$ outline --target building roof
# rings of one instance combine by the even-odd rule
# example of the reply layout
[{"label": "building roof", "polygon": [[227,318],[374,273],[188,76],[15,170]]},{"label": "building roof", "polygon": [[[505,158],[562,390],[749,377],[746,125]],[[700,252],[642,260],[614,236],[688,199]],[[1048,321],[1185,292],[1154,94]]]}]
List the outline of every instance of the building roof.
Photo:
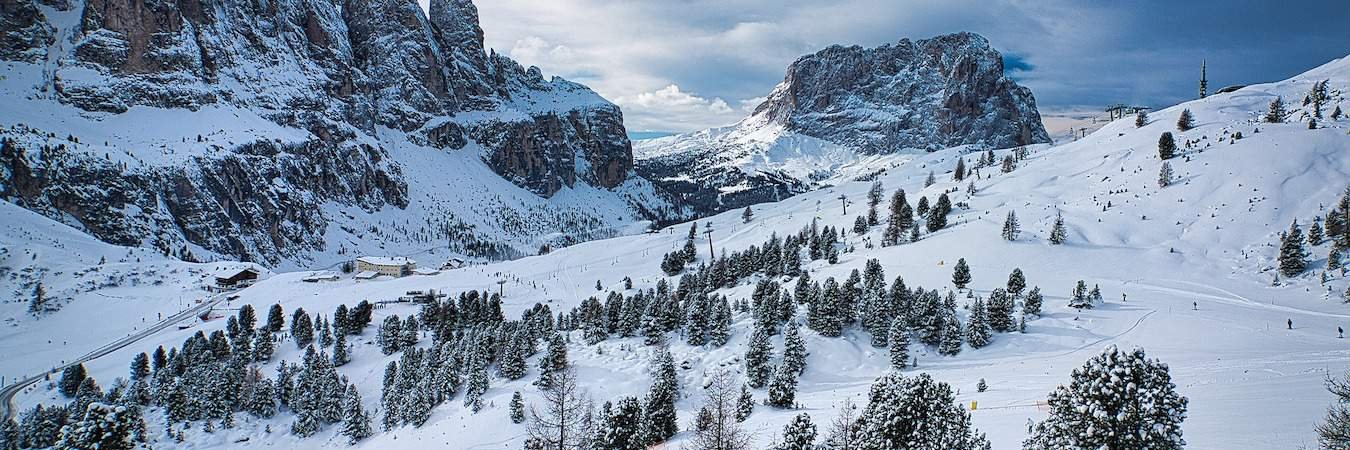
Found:
[{"label": "building roof", "polygon": [[364,256],[357,258],[357,261],[373,265],[388,266],[400,266],[410,264],[416,264],[416,262],[410,258],[399,256]]},{"label": "building roof", "polygon": [[374,271],[363,271],[354,275],[354,278],[359,279],[373,279],[380,275],[379,273]]}]

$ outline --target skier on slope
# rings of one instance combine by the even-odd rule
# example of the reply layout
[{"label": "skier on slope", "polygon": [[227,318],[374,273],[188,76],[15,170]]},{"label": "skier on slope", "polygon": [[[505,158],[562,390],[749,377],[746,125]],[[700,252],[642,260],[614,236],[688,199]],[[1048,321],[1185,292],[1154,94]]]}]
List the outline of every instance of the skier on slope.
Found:
[{"label": "skier on slope", "polygon": [[1292,330],[1292,319],[1287,319],[1287,328],[1291,330]]}]

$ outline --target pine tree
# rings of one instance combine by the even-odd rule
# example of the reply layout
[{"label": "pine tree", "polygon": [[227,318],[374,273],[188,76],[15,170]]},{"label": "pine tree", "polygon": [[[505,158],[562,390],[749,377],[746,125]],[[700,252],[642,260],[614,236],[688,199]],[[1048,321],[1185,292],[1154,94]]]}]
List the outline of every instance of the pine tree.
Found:
[{"label": "pine tree", "polygon": [[794,405],[797,386],[797,374],[793,369],[785,364],[778,367],[775,371],[769,386],[768,399],[768,404],[779,408],[789,408]]},{"label": "pine tree", "polygon": [[1158,149],[1160,159],[1165,161],[1173,158],[1176,156],[1177,146],[1171,132],[1163,132],[1159,138]]},{"label": "pine tree", "polygon": [[1193,115],[1189,109],[1184,109],[1179,116],[1177,123],[1177,130],[1184,132],[1195,128],[1195,120]]},{"label": "pine tree", "polygon": [[742,384],[741,387],[740,395],[737,401],[736,422],[743,422],[753,413],[754,407],[754,400],[748,385]]},{"label": "pine tree", "polygon": [[769,331],[762,327],[757,327],[754,332],[748,345],[744,358],[745,372],[751,386],[757,388],[765,386],[772,372],[772,368],[769,363],[771,356],[772,348]]},{"label": "pine tree", "polygon": [[1330,407],[1323,423],[1319,423],[1316,427],[1320,443],[1324,449],[1341,449],[1350,448],[1350,374],[1340,379],[1328,379],[1325,386],[1335,397],[1337,401]]},{"label": "pine tree", "polygon": [[877,208],[883,199],[884,193],[884,189],[881,181],[876,179],[871,186],[868,193],[868,205],[869,207],[866,222],[869,227],[874,226],[879,224],[879,218]]},{"label": "pine tree", "polygon": [[273,334],[264,330],[255,334],[252,347],[253,353],[253,360],[257,362],[262,362],[269,361],[274,351]]},{"label": "pine tree", "polygon": [[1344,266],[1342,252],[1339,247],[1333,246],[1328,253],[1328,258],[1327,269],[1330,271],[1334,271],[1341,270]]},{"label": "pine tree", "polygon": [[909,333],[904,321],[902,318],[896,318],[892,323],[889,334],[891,367],[896,370],[900,370],[908,367],[909,361]]},{"label": "pine tree", "polygon": [[989,301],[987,305],[988,317],[988,323],[993,330],[1001,332],[1008,332],[1013,331],[1016,325],[1013,315],[1015,304],[1014,300],[1003,288],[996,288],[991,292]]},{"label": "pine tree", "polygon": [[969,267],[964,258],[960,258],[954,268],[952,280],[957,289],[964,289],[972,280],[972,278]]},{"label": "pine tree", "polygon": [[1324,236],[1322,227],[1319,220],[1314,220],[1310,226],[1308,232],[1307,241],[1310,246],[1321,246],[1324,242]]},{"label": "pine tree", "polygon": [[742,219],[744,223],[750,223],[753,219],[754,214],[750,206],[747,206],[743,211],[742,215]]},{"label": "pine tree", "polygon": [[1007,284],[1007,292],[1014,297],[1018,297],[1026,287],[1026,282],[1025,277],[1020,268],[1015,268],[1010,274]]},{"label": "pine tree", "polygon": [[530,338],[525,337],[523,332],[518,332],[514,333],[502,349],[498,362],[498,371],[499,375],[508,380],[515,380],[523,378],[527,372],[526,349],[527,344],[523,341]]},{"label": "pine tree", "polygon": [[1004,173],[1010,173],[1016,169],[1016,163],[1012,155],[1006,155],[1002,161],[1001,170]]},{"label": "pine tree", "polygon": [[1160,167],[1158,182],[1159,188],[1165,188],[1172,185],[1174,173],[1172,167],[1168,161],[1164,161]]},{"label": "pine tree", "polygon": [[982,392],[980,393],[987,391],[988,387],[988,386],[985,379],[984,378],[980,378],[977,384],[977,392]]},{"label": "pine tree", "polygon": [[966,329],[966,339],[973,348],[981,348],[987,345],[992,339],[992,331],[989,322],[988,312],[985,304],[982,299],[977,298],[973,304]]},{"label": "pine tree", "polygon": [[333,353],[332,358],[334,367],[340,367],[351,361],[345,333],[338,333],[334,343]]},{"label": "pine tree", "polygon": [[403,333],[402,331],[403,321],[396,315],[386,317],[378,329],[377,334],[377,342],[380,347],[383,354],[388,355],[396,353],[403,348]]},{"label": "pine tree", "polygon": [[62,376],[58,384],[60,393],[67,398],[71,398],[75,397],[80,387],[84,382],[87,377],[87,372],[82,363],[66,367],[62,372]]},{"label": "pine tree", "polygon": [[1067,386],[1062,385],[1049,395],[1047,401],[1051,415],[1035,426],[1023,448],[1032,449],[1091,448],[1096,449],[1179,449],[1185,446],[1180,425],[1186,416],[1187,400],[1176,392],[1166,364],[1146,358],[1142,348],[1124,353],[1113,346],[1108,346],[1102,354],[1092,358],[1073,373]]},{"label": "pine tree", "polygon": [[883,234],[882,245],[887,246],[897,245],[900,241],[905,231],[914,224],[912,208],[908,205],[905,194],[904,189],[897,189],[892,195],[889,208],[887,227]]},{"label": "pine tree", "polygon": [[303,308],[297,308],[292,317],[290,333],[298,348],[304,348],[314,341],[314,327],[310,316],[305,312]]},{"label": "pine tree", "polygon": [[1309,254],[1306,248],[1302,231],[1295,220],[1291,225],[1289,231],[1281,235],[1281,245],[1278,260],[1280,273],[1286,277],[1293,277],[1303,273],[1309,264],[1308,259]]},{"label": "pine tree", "polygon": [[951,204],[948,196],[945,192],[939,196],[938,200],[932,209],[928,212],[926,224],[929,232],[935,232],[944,228],[947,226],[947,216],[951,210]]},{"label": "pine tree", "polygon": [[355,387],[350,385],[347,390],[344,406],[343,428],[342,434],[348,438],[349,444],[354,444],[372,435],[371,421],[370,418],[362,406],[360,396]]},{"label": "pine tree", "polygon": [[932,170],[930,172],[925,180],[924,188],[931,186],[936,182],[935,174]]},{"label": "pine tree", "polygon": [[801,413],[789,423],[783,427],[783,441],[774,446],[772,450],[812,450],[816,448],[815,444],[816,440],[816,426],[811,423],[811,417],[805,413]]},{"label": "pine tree", "polygon": [[1033,287],[1024,300],[1023,309],[1024,314],[1040,315],[1043,298],[1039,287]]},{"label": "pine tree", "polygon": [[1068,306],[1073,308],[1082,309],[1092,309],[1094,306],[1092,302],[1092,299],[1088,294],[1085,282],[1079,279],[1072,293],[1070,302]]},{"label": "pine tree", "polygon": [[137,447],[137,441],[141,440],[145,429],[145,424],[139,409],[120,405],[112,405],[96,402],[89,404],[87,408],[76,413],[76,420],[61,429],[60,438],[54,448],[60,450],[92,449],[107,450],[130,450]]},{"label": "pine tree", "polygon": [[534,384],[541,388],[547,388],[554,377],[553,373],[568,367],[568,359],[566,346],[560,333],[555,333],[550,339],[547,351],[544,357],[540,359],[540,377]]},{"label": "pine tree", "polygon": [[1053,245],[1058,245],[1065,243],[1067,239],[1067,234],[1063,218],[1061,213],[1057,213],[1055,221],[1051,231],[1049,240]]},{"label": "pine tree", "polygon": [[1333,111],[1330,117],[1334,120],[1339,120],[1343,115],[1343,113],[1341,108],[1338,104]]},{"label": "pine tree", "polygon": [[1002,234],[1003,239],[1009,241],[1015,241],[1020,233],[1020,226],[1014,211],[1009,211],[1006,217],[1003,225]]},{"label": "pine tree", "polygon": [[942,333],[938,349],[938,353],[950,356],[961,353],[963,338],[962,326],[953,309],[947,309],[943,316],[943,324]]},{"label": "pine tree", "polygon": [[150,364],[149,355],[143,352],[136,355],[131,363],[129,371],[130,379],[134,381],[143,380],[147,379],[150,374]]},{"label": "pine tree", "polygon": [[274,333],[281,331],[284,326],[284,313],[281,304],[275,304],[270,307],[267,322],[267,330]]},{"label": "pine tree", "polygon": [[1268,111],[1264,118],[1265,122],[1270,123],[1283,123],[1287,114],[1285,106],[1282,97],[1278,97],[1270,103]]},{"label": "pine tree", "polygon": [[1135,124],[1136,128],[1141,128],[1147,124],[1148,119],[1148,115],[1146,111],[1141,110],[1136,113]]},{"label": "pine tree", "polygon": [[786,367],[795,374],[800,374],[805,370],[807,353],[806,349],[805,342],[801,336],[797,325],[793,323],[786,326],[784,341],[785,346],[782,365]]},{"label": "pine tree", "polygon": [[663,347],[658,349],[654,358],[654,380],[645,400],[643,426],[644,443],[649,445],[665,441],[678,432],[678,421],[675,402],[678,397],[679,386],[676,377],[676,368],[668,349]]},{"label": "pine tree", "polygon": [[958,161],[953,172],[953,177],[954,181],[959,182],[963,181],[966,176],[966,166],[964,162],[964,157],[958,159]]},{"label": "pine tree", "polygon": [[[483,406],[482,401],[482,396],[486,393],[490,386],[489,376],[486,367],[486,362],[479,361],[470,364],[476,366],[469,373],[465,395],[465,405],[469,407],[475,413],[481,410]],[[553,380],[555,383],[558,377],[554,376]],[[566,371],[570,369],[562,369]]]},{"label": "pine tree", "polygon": [[519,391],[515,391],[509,404],[509,412],[512,423],[519,424],[524,422],[526,418],[525,413],[525,407],[522,395]]},{"label": "pine tree", "polygon": [[913,377],[906,377],[896,372],[890,372],[879,377],[869,390],[869,402],[857,421],[860,427],[857,432],[857,445],[848,447],[864,450],[918,449],[975,450],[990,448],[985,435],[973,428],[968,411],[956,402],[950,385],[933,380],[927,373]]},{"label": "pine tree", "polygon": [[623,397],[612,407],[608,415],[602,414],[600,427],[595,444],[592,446],[596,450],[643,450],[647,448],[642,441],[642,408],[638,399],[634,397]]}]

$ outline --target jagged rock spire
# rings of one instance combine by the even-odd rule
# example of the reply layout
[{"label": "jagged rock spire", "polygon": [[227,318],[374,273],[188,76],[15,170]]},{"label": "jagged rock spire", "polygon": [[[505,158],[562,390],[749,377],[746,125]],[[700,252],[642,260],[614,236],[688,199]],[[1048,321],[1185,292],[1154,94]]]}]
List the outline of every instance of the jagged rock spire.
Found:
[{"label": "jagged rock spire", "polygon": [[483,52],[484,46],[484,34],[479,22],[478,10],[471,0],[431,0],[429,8],[429,18],[436,31],[440,34],[446,45],[473,52]]}]

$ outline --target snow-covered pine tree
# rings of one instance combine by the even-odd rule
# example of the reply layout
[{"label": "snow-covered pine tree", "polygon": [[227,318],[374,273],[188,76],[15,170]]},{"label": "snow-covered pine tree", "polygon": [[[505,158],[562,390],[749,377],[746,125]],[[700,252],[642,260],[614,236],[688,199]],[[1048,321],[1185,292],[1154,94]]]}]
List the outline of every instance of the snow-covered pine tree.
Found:
[{"label": "snow-covered pine tree", "polygon": [[62,371],[62,375],[58,383],[59,391],[62,395],[68,398],[72,398],[76,396],[78,390],[87,377],[87,372],[82,363],[68,366]]},{"label": "snow-covered pine tree", "polygon": [[1173,181],[1174,173],[1170,162],[1165,161],[1161,164],[1158,179],[1158,186],[1161,188],[1165,188],[1171,185]]},{"label": "snow-covered pine tree", "polygon": [[781,364],[774,372],[773,377],[769,385],[767,404],[780,408],[791,408],[795,401],[795,396],[797,388],[797,374],[793,369],[785,364]]},{"label": "snow-covered pine tree", "polygon": [[1049,240],[1052,244],[1057,245],[1063,244],[1067,239],[1067,234],[1064,221],[1062,217],[1062,213],[1057,213],[1050,235]]},{"label": "snow-covered pine tree", "polygon": [[525,340],[529,339],[524,331],[517,331],[511,335],[503,347],[498,359],[498,374],[502,377],[509,380],[515,380],[523,378],[526,374],[527,368]]},{"label": "snow-covered pine tree", "polygon": [[1015,301],[1003,288],[996,288],[991,292],[989,301],[987,305],[988,315],[988,324],[993,330],[1001,332],[1009,332],[1014,330],[1016,325],[1013,315],[1015,307]]},{"label": "snow-covered pine tree", "polygon": [[784,426],[782,440],[773,447],[773,450],[812,450],[816,449],[815,442],[817,435],[817,430],[815,425],[811,421],[808,413],[800,413],[793,420]]},{"label": "snow-covered pine tree", "polygon": [[1279,272],[1286,277],[1293,277],[1303,273],[1307,269],[1309,253],[1306,248],[1303,233],[1296,220],[1291,225],[1289,231],[1281,235],[1281,244],[1278,258]]},{"label": "snow-covered pine tree", "polygon": [[708,334],[709,343],[715,347],[720,347],[726,345],[730,338],[732,313],[730,305],[727,299],[723,295],[718,301],[714,302],[715,308],[714,314]]},{"label": "snow-covered pine tree", "polygon": [[795,374],[800,374],[805,370],[807,353],[805,341],[801,336],[797,323],[790,323],[785,330],[784,344],[785,345],[782,365],[786,367]]},{"label": "snow-covered pine tree", "polygon": [[285,324],[284,314],[282,306],[279,304],[274,304],[269,309],[267,321],[267,330],[274,333],[281,331]]},{"label": "snow-covered pine tree", "polygon": [[855,220],[852,229],[853,233],[860,236],[865,234],[868,230],[868,224],[866,218],[863,216],[858,216]]},{"label": "snow-covered pine tree", "polygon": [[959,354],[962,348],[963,336],[962,325],[956,315],[954,308],[945,308],[942,321],[943,325],[941,339],[937,350],[941,354],[950,356]]},{"label": "snow-covered pine tree", "polygon": [[554,333],[550,338],[546,354],[539,360],[540,377],[533,383],[542,389],[546,389],[554,377],[553,374],[562,369],[568,367],[568,358],[566,346],[561,333]]},{"label": "snow-covered pine tree", "polygon": [[[469,374],[465,395],[465,406],[468,406],[475,414],[483,408],[482,397],[490,387],[490,379],[486,368],[487,362],[479,360],[471,363],[473,367]],[[550,377],[552,382],[557,382],[559,372],[555,371]],[[567,372],[569,368],[564,367],[562,371]]]},{"label": "snow-covered pine tree", "polygon": [[1015,212],[1010,210],[1007,215],[1004,222],[1001,235],[1004,240],[1011,241],[1015,241],[1020,233],[1020,227]]},{"label": "snow-covered pine tree", "polygon": [[952,279],[953,283],[958,290],[963,289],[972,281],[972,276],[968,264],[964,258],[960,258],[954,267]]},{"label": "snow-covered pine tree", "polygon": [[264,362],[269,361],[274,351],[273,335],[265,330],[261,330],[257,333],[255,333],[252,348],[253,352],[252,355],[254,362]]},{"label": "snow-covered pine tree", "polygon": [[1079,280],[1075,286],[1071,295],[1069,307],[1080,309],[1092,309],[1094,306],[1092,302],[1092,299],[1089,294],[1085,283],[1083,280]]},{"label": "snow-covered pine tree", "polygon": [[309,314],[305,312],[303,308],[297,308],[294,312],[292,317],[290,330],[292,338],[295,342],[298,348],[303,349],[314,341],[314,328],[312,320]]},{"label": "snow-covered pine tree", "polygon": [[349,351],[345,333],[337,333],[334,341],[333,364],[334,366],[339,367],[344,365],[350,361]]},{"label": "snow-covered pine tree", "polygon": [[415,315],[410,314],[405,320],[402,325],[400,338],[401,344],[401,348],[411,348],[415,346],[419,340],[420,332],[420,324]]},{"label": "snow-covered pine tree", "polygon": [[515,391],[509,404],[509,412],[512,423],[519,424],[524,422],[526,418],[525,413],[525,407],[522,395],[519,391]]},{"label": "snow-covered pine tree", "polygon": [[1043,297],[1039,287],[1033,287],[1028,293],[1023,302],[1023,310],[1024,314],[1038,315],[1040,314],[1043,301]]},{"label": "snow-covered pine tree", "polygon": [[924,187],[928,187],[933,185],[936,181],[935,174],[933,171],[930,171],[925,181]]},{"label": "snow-covered pine tree", "polygon": [[1184,109],[1179,116],[1177,123],[1177,129],[1182,132],[1188,131],[1195,128],[1195,121],[1193,113],[1188,109]]},{"label": "snow-covered pine tree", "polygon": [[737,402],[736,420],[739,422],[743,422],[753,413],[754,407],[754,402],[753,397],[748,385],[742,384]]},{"label": "snow-covered pine tree", "polygon": [[1136,128],[1141,128],[1147,124],[1148,119],[1148,115],[1146,111],[1141,110],[1136,113],[1135,124]]},{"label": "snow-covered pine tree", "polygon": [[655,351],[653,359],[654,380],[645,400],[643,423],[643,430],[644,444],[649,445],[665,441],[678,432],[679,428],[675,402],[679,395],[679,389],[674,361],[667,348],[661,347]]},{"label": "snow-covered pine tree", "polygon": [[896,370],[900,370],[908,367],[909,361],[909,333],[904,320],[901,318],[896,318],[892,323],[889,333],[890,349],[889,354],[892,368]]},{"label": "snow-covered pine tree", "polygon": [[1309,227],[1307,238],[1307,241],[1310,246],[1321,246],[1324,242],[1324,237],[1323,230],[1319,218],[1315,217],[1312,223]]},{"label": "snow-covered pine tree", "polygon": [[1015,268],[1010,274],[1007,284],[1007,292],[1015,298],[1020,296],[1022,292],[1026,287],[1026,282],[1024,274],[1020,268]]},{"label": "snow-covered pine tree", "polygon": [[1016,163],[1012,154],[1007,154],[1003,159],[1001,165],[1001,169],[1002,173],[1010,173],[1016,169]]},{"label": "snow-covered pine tree", "polygon": [[1110,345],[1099,355],[1092,358],[1072,373],[1070,383],[1057,388],[1047,399],[1051,416],[1036,425],[1031,435],[1023,444],[1026,449],[1092,448],[1097,449],[1179,449],[1185,446],[1180,425],[1186,416],[1187,400],[1176,392],[1166,364],[1147,358],[1141,348],[1126,353]]},{"label": "snow-covered pine tree", "polygon": [[765,386],[773,372],[770,363],[772,348],[769,331],[762,327],[756,327],[744,356],[745,372],[751,386],[757,388]]},{"label": "snow-covered pine tree", "polygon": [[621,397],[610,410],[607,416],[602,414],[600,428],[597,433],[597,439],[593,446],[594,450],[643,450],[647,448],[642,441],[642,408],[638,399],[634,397]]},{"label": "snow-covered pine tree", "polygon": [[963,181],[966,175],[966,167],[964,161],[964,157],[960,157],[953,171],[953,180],[957,182]]},{"label": "snow-covered pine tree", "polygon": [[929,232],[934,232],[943,229],[947,226],[947,216],[951,211],[952,206],[946,191],[939,196],[937,201],[927,216],[926,224]]},{"label": "snow-covered pine tree", "polygon": [[754,214],[752,208],[748,205],[743,211],[742,216],[741,216],[744,223],[749,223],[753,220]]},{"label": "snow-covered pine tree", "polygon": [[344,412],[342,434],[347,437],[349,444],[354,444],[368,437],[373,434],[370,417],[364,409],[361,402],[360,396],[354,385],[348,387],[343,408]]},{"label": "snow-covered pine tree", "polygon": [[376,340],[383,354],[390,355],[399,351],[402,347],[403,339],[402,326],[403,322],[397,315],[387,316],[378,329]]},{"label": "snow-covered pine tree", "polygon": [[897,189],[892,195],[889,208],[887,227],[883,233],[882,242],[882,246],[890,246],[898,244],[903,237],[904,232],[913,224],[913,212],[906,199],[904,189]]},{"label": "snow-covered pine tree", "polygon": [[972,426],[968,411],[956,402],[950,385],[933,380],[927,373],[913,377],[906,377],[897,372],[890,372],[883,375],[874,382],[869,393],[869,402],[857,420],[861,426],[857,434],[857,445],[851,448],[862,450],[917,449],[974,450],[989,449],[986,437]]},{"label": "snow-covered pine tree", "polygon": [[989,321],[989,315],[984,300],[977,298],[971,308],[970,312],[969,321],[966,328],[966,338],[972,348],[981,348],[989,344],[992,339],[992,331]]},{"label": "snow-covered pine tree", "polygon": [[868,210],[866,222],[868,226],[874,226],[879,224],[879,217],[877,208],[883,199],[884,193],[884,188],[880,180],[875,180],[870,187],[868,194]]},{"label": "snow-covered pine tree", "polygon": [[54,448],[58,450],[92,449],[107,450],[130,450],[136,447],[139,441],[143,441],[146,426],[138,408],[94,402],[82,411],[76,412],[73,421],[61,429],[60,437]]},{"label": "snow-covered pine tree", "polygon": [[1165,161],[1174,158],[1176,155],[1177,147],[1172,132],[1163,132],[1159,138],[1158,149],[1160,159]]},{"label": "snow-covered pine tree", "polygon": [[1270,102],[1267,114],[1264,117],[1264,121],[1268,123],[1284,123],[1287,113],[1282,97],[1278,97]]}]

